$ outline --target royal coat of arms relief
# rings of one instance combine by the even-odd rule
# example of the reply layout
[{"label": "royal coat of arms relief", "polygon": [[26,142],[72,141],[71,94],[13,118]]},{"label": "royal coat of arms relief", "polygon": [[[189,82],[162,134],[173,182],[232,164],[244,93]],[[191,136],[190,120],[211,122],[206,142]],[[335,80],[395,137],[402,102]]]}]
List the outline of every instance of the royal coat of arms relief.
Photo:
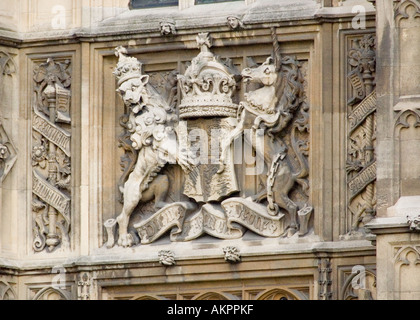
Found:
[{"label": "royal coat of arms relief", "polygon": [[[121,194],[122,210],[116,214],[116,218],[105,221],[108,238],[107,247],[119,246],[129,247],[138,243],[148,244],[169,233],[171,241],[189,241],[206,234],[219,239],[239,239],[247,232],[252,232],[262,237],[295,237],[304,236],[313,232],[311,217],[313,209],[310,203],[309,184],[309,106],[306,101],[304,80],[301,63],[294,57],[281,55],[276,33],[272,30],[274,53],[262,63],[253,65],[240,71],[229,59],[222,59],[211,52],[212,42],[209,33],[199,33],[196,39],[200,52],[192,61],[183,74],[172,73],[171,85],[175,84],[180,92],[179,102],[174,98],[174,94],[162,94],[150,84],[150,75],[142,73],[142,63],[129,55],[127,49],[120,47],[116,48],[118,62],[114,71],[120,96],[128,113],[123,116],[121,123],[125,131],[119,145],[127,152],[124,158],[126,165],[119,184]],[[169,200],[168,191],[174,179],[164,168],[169,165],[181,167],[183,175],[179,201]],[[129,230],[130,217],[140,207],[152,203],[155,212],[134,224],[135,234]],[[254,175],[259,189],[252,194],[245,192],[239,181],[243,175]],[[251,84],[243,95],[244,99],[238,99],[241,83]],[[253,166],[248,160],[253,159]]]}]

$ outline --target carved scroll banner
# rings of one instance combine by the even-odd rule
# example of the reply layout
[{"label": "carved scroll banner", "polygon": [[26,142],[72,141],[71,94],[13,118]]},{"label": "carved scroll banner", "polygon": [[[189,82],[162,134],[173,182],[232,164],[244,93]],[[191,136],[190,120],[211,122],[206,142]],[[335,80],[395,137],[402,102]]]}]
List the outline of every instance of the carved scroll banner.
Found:
[{"label": "carved scroll banner", "polygon": [[354,90],[355,90],[356,96],[355,94],[355,99],[360,99],[359,101],[363,99],[365,96],[365,85],[364,87],[362,76],[358,69],[354,69],[353,71],[349,73],[348,77]]},{"label": "carved scroll banner", "polygon": [[358,105],[353,110],[349,116],[348,116],[350,128],[350,134],[357,128],[362,124],[362,123],[368,116],[376,111],[376,105],[377,101],[376,96],[376,91],[374,90]]},{"label": "carved scroll banner", "polygon": [[285,232],[284,219],[283,221],[284,214],[279,214],[276,216],[271,216],[267,214],[266,206],[253,202],[247,199],[237,197],[228,199],[222,202],[222,206],[226,211],[228,222],[228,226],[235,222],[236,222],[242,225],[256,233],[262,236],[269,237],[279,237]]},{"label": "carved scroll banner", "polygon": [[185,221],[182,232],[170,239],[173,241],[189,241],[197,238],[203,234],[207,234],[222,239],[236,239],[242,237],[245,230],[242,226],[230,224],[220,206],[208,203],[202,206],[202,208],[196,213]]},{"label": "carved scroll banner", "polygon": [[177,202],[166,206],[161,209],[148,219],[144,221],[134,225],[141,239],[141,244],[147,244],[152,242],[156,240],[161,236],[171,229],[171,239],[178,234],[182,232],[182,227],[187,211],[194,209],[195,206],[191,203],[187,202]]},{"label": "carved scroll banner", "polygon": [[70,223],[70,217],[69,219],[70,211],[70,198],[63,193],[55,187],[49,183],[43,178],[33,169],[33,193],[45,202],[53,207],[62,214],[65,219],[67,223]]},{"label": "carved scroll banner", "polygon": [[66,155],[70,157],[70,134],[49,121],[47,118],[40,113],[34,107],[33,124],[33,129],[41,134],[51,142],[58,146]]},{"label": "carved scroll banner", "polygon": [[361,171],[348,183],[350,194],[350,200],[351,200],[363,190],[371,183],[376,180],[376,160],[369,165]]}]

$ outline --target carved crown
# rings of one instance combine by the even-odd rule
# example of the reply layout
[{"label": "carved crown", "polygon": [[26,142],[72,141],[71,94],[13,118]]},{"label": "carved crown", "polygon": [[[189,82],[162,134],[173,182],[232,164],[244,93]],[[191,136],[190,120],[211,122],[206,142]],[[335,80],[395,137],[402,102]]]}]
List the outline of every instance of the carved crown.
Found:
[{"label": "carved crown", "polygon": [[128,50],[120,45],[119,47],[115,48],[115,54],[119,59],[116,67],[113,73],[116,77],[118,81],[118,85],[128,80],[133,78],[137,78],[141,76],[141,72],[142,64],[134,57],[130,57],[126,56]]},{"label": "carved crown", "polygon": [[228,117],[230,116],[235,117],[238,109],[238,105],[232,102],[232,97],[236,88],[236,82],[235,78],[238,74],[233,67],[223,62],[208,49],[211,47],[211,41],[207,33],[200,33],[196,39],[201,51],[198,56],[192,60],[184,75],[178,75],[182,97],[179,109],[180,118],[207,117],[221,116]]}]

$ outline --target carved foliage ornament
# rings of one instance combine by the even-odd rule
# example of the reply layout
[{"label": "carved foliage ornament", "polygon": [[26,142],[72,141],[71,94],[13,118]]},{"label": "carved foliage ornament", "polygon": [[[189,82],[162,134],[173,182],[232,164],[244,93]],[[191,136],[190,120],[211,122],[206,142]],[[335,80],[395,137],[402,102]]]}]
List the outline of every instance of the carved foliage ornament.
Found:
[{"label": "carved foliage ornament", "polygon": [[350,232],[344,237],[364,236],[365,232],[363,225],[372,219],[376,211],[376,159],[375,155],[376,127],[376,102],[375,79],[375,67],[376,63],[375,52],[375,37],[370,34],[364,36],[355,42],[356,46],[351,49],[348,54],[350,70],[347,76],[351,85],[351,93],[348,102],[349,111],[348,112],[348,144],[347,165],[348,205],[352,220]]},{"label": "carved foliage ornament", "polygon": [[[116,49],[118,61],[114,74],[117,80],[118,90],[127,111],[120,121],[125,131],[120,138],[120,144],[126,151],[123,176],[120,182],[123,208],[118,218],[106,221],[109,248],[116,242],[123,247],[134,245],[138,235],[142,244],[151,243],[169,231],[171,241],[190,241],[204,234],[223,239],[241,238],[248,229],[264,237],[279,237],[292,236],[297,232],[301,237],[310,231],[310,217],[313,209],[309,204],[308,162],[309,110],[304,92],[304,80],[301,63],[293,57],[281,56],[276,34],[273,29],[274,54],[262,64],[246,68],[240,74],[229,59],[224,60],[211,53],[212,40],[207,33],[198,34],[196,41],[200,51],[183,74],[177,76],[182,98],[178,106],[171,89],[175,87],[176,82],[168,81],[168,90],[162,91],[155,88],[150,84],[151,75],[142,74],[141,64],[136,58],[128,56],[127,49],[120,47]],[[257,173],[261,188],[251,197],[238,187],[232,152],[233,140],[242,139],[256,152],[261,152],[262,171]],[[167,197],[171,179],[164,169],[168,162],[181,167],[185,180],[182,192],[190,200],[167,203]],[[142,206],[154,199],[155,212],[133,225],[138,234],[134,236],[128,230],[130,217],[138,205]],[[246,92],[244,101],[236,103],[236,93],[241,79],[258,84],[260,88]],[[118,224],[118,240],[113,237]],[[175,106],[179,109],[179,120],[175,113]],[[197,131],[202,134],[191,139]],[[178,199],[186,198],[179,194]]]},{"label": "carved foliage ornament", "polygon": [[33,232],[34,236],[33,249],[37,252],[45,250],[52,251],[59,246],[63,249],[69,248],[70,235],[71,181],[71,92],[70,88],[71,82],[71,64],[69,60],[57,61],[50,58],[45,62],[35,66],[33,79],[34,83],[35,99],[32,111],[32,192]]}]

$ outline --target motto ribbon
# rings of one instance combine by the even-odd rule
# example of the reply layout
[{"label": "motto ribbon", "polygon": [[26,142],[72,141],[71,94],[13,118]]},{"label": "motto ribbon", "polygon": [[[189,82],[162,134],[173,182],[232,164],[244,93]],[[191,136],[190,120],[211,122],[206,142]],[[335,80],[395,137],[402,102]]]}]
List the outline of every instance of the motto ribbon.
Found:
[{"label": "motto ribbon", "polygon": [[142,244],[147,244],[154,241],[171,229],[170,234],[171,241],[187,241],[195,239],[204,234],[207,234],[222,239],[236,239],[242,237],[247,228],[260,235],[267,237],[280,237],[284,232],[283,214],[272,216],[268,215],[267,210],[265,206],[251,201],[252,200],[237,197],[228,199],[222,202],[221,206],[208,203],[203,205],[199,211],[186,218],[187,214],[191,211],[195,209],[195,204],[188,202],[179,202],[171,204],[161,209],[148,219],[133,226],[137,229]]}]

